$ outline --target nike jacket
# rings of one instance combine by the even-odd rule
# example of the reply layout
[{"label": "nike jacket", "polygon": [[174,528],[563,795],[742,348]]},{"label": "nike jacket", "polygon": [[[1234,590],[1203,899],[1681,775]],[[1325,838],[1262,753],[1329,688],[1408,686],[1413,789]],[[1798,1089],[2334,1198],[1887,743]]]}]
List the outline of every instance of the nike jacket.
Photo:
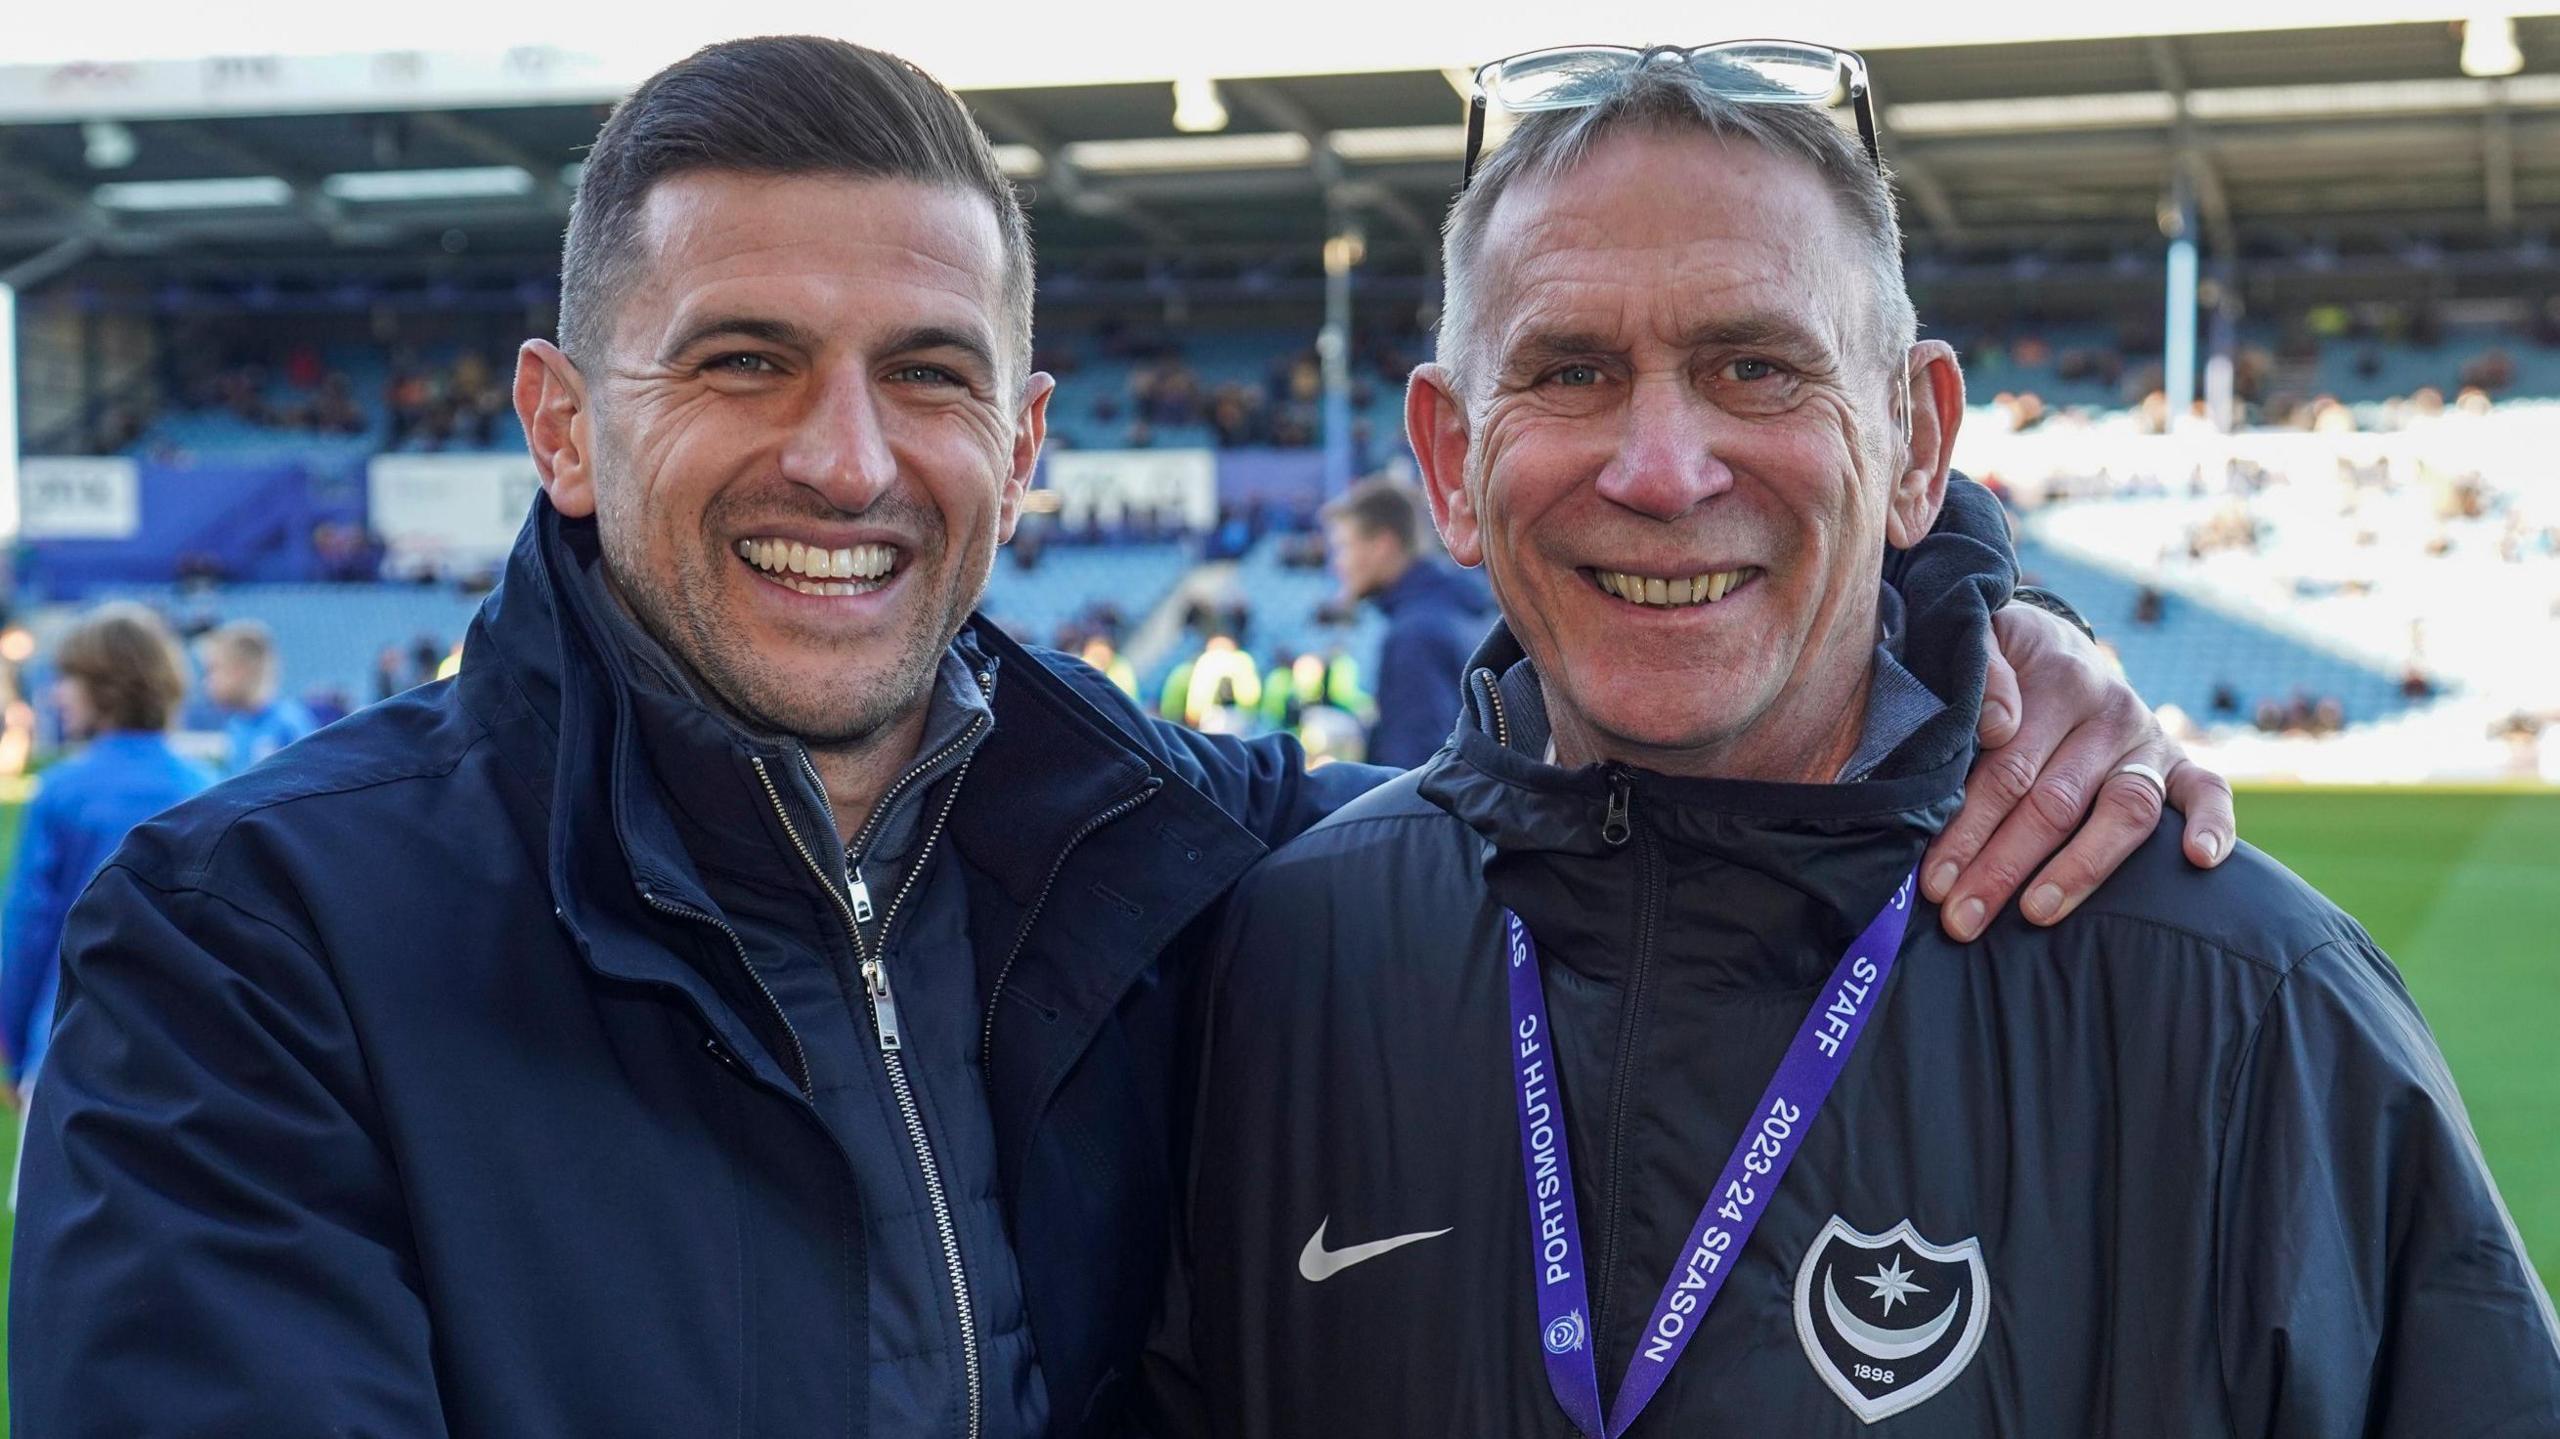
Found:
[{"label": "nike jacket", "polygon": [[[1617,1395],[1713,1185],[1843,949],[1900,884],[1958,799],[1981,694],[1981,629],[2008,580],[1995,555],[1945,547],[1906,572],[1908,668],[1947,703],[1860,782],[1806,786],[1675,779],[1621,766],[1557,769],[1524,736],[1522,650],[1499,629],[1470,662],[1467,717],[1434,761],[1361,799],[1259,865],[1239,890],[1213,983],[1198,1121],[1170,1301],[1149,1359],[1149,1397],[1163,1433],[1231,1436],[1571,1436],[1541,1351],[1588,1342],[1604,1402]],[[2481,1439],[2560,1435],[2560,1353],[2550,1307],[2483,1165],[2452,1079],[2393,966],[2353,921],[2269,858],[2245,849],[2210,873],[2183,864],[2173,820],[2063,925],[2042,930],[2005,915],[1971,945],[1948,940],[1922,901],[1849,1063],[1667,1382],[1628,1433],[1653,1436],[2023,1436],[2395,1436]],[[1532,1271],[1552,1258],[1525,1191],[1505,957],[1506,907],[1537,941],[1591,1302],[1587,1334],[1543,1330]]]}]

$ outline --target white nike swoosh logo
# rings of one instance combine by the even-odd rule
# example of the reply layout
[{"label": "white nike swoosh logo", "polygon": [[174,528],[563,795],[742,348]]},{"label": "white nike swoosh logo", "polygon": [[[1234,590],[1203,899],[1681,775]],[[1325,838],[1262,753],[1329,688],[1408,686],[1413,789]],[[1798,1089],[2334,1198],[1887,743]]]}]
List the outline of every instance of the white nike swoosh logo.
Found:
[{"label": "white nike swoosh logo", "polygon": [[1310,1238],[1299,1257],[1299,1273],[1309,1282],[1321,1282],[1348,1268],[1405,1246],[1452,1232],[1450,1228],[1406,1234],[1334,1250],[1328,1249],[1325,1244],[1329,1215]]}]

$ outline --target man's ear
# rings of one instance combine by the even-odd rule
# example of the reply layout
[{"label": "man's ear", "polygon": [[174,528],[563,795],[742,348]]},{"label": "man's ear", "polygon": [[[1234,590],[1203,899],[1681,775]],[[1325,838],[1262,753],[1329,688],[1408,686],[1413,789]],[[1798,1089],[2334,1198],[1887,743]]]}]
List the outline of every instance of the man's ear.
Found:
[{"label": "man's ear", "polygon": [[1897,549],[1908,549],[1931,531],[1943,503],[1953,447],[1964,409],[1964,390],[1960,366],[1952,347],[1940,340],[1924,340],[1913,345],[1906,357],[1901,399],[1907,422],[1907,441],[1898,435],[1899,463],[1887,514],[1887,541]]},{"label": "man's ear", "polygon": [[530,339],[521,345],[513,388],[514,405],[543,488],[557,511],[573,520],[593,517],[596,507],[592,413],[587,401],[583,375],[564,353],[548,340]]},{"label": "man's ear", "polygon": [[1025,383],[1024,398],[1015,420],[1009,470],[1001,494],[997,543],[1009,543],[1018,525],[1022,500],[1034,478],[1040,451],[1046,439],[1046,412],[1055,389],[1054,377],[1044,372],[1033,372]]},{"label": "man's ear", "polygon": [[1471,568],[1483,562],[1481,526],[1465,482],[1470,438],[1469,419],[1454,376],[1441,364],[1427,363],[1415,368],[1407,385],[1406,422],[1409,442],[1417,460],[1436,527],[1452,560]]}]

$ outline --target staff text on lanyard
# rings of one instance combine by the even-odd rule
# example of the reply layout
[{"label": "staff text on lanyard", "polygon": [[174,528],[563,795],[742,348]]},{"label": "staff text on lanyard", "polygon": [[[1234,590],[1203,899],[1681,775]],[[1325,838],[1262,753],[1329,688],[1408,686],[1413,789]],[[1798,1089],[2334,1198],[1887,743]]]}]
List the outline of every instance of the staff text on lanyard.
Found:
[{"label": "staff text on lanyard", "polygon": [[1505,911],[1509,989],[1514,1030],[1514,1070],[1542,1344],[1549,1380],[1561,1406],[1588,1439],[1618,1439],[1655,1396],[1716,1298],[1863,1031],[1901,946],[1912,902],[1915,871],[1849,946],[1800,1026],[1691,1230],[1682,1259],[1664,1286],[1614,1404],[1603,1419],[1569,1146],[1551,1058],[1552,1038],[1535,944],[1517,915]]}]

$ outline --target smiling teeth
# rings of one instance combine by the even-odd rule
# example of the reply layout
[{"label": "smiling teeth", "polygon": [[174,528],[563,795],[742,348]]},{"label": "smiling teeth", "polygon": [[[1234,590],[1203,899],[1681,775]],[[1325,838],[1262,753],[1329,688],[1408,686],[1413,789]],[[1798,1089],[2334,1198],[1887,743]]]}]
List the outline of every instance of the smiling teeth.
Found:
[{"label": "smiling teeth", "polygon": [[1605,570],[1592,570],[1596,582],[1605,592],[1637,604],[1656,607],[1680,607],[1717,602],[1757,573],[1756,569],[1744,568],[1667,580]]},{"label": "smiling teeth", "polygon": [[899,553],[892,545],[868,544],[832,550],[781,539],[743,539],[737,543],[736,553],[759,571],[800,592],[819,595],[854,595],[878,588],[894,568]]}]

